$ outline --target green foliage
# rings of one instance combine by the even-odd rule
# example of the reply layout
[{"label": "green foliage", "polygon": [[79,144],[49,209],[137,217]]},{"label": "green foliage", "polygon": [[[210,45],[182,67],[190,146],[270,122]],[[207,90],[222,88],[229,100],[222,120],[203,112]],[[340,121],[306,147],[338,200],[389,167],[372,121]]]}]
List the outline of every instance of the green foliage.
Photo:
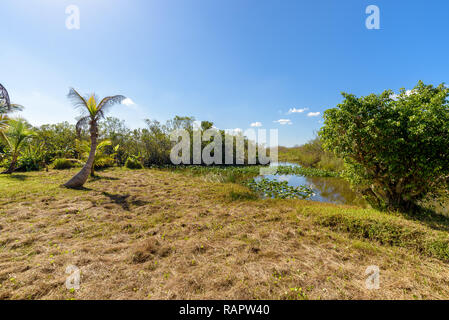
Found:
[{"label": "green foliage", "polygon": [[[114,158],[117,150],[119,146],[113,148],[111,140],[105,140],[97,144],[94,163],[94,167],[96,170],[103,169],[114,166],[115,162]],[[78,140],[76,142],[76,148],[82,160],[86,161],[89,155],[90,149],[90,142],[85,140],[82,141]]]},{"label": "green foliage", "polygon": [[247,186],[253,191],[257,193],[261,194],[265,197],[269,198],[290,199],[305,199],[310,198],[313,194],[313,190],[308,187],[304,186],[300,186],[296,187],[290,186],[287,181],[282,181],[270,180],[266,178],[264,178],[257,180],[252,178],[248,183],[247,181]]},{"label": "green foliage", "polygon": [[449,89],[442,84],[437,87],[426,85],[420,81],[414,89],[410,91],[403,89],[395,96],[390,89],[381,93],[358,98],[351,94],[343,93],[344,101],[335,108],[326,111],[324,125],[319,134],[326,149],[334,151],[336,155],[344,159],[346,168],[346,178],[363,193],[369,202],[377,208],[407,210],[414,209],[417,202],[427,196],[435,194],[441,188],[447,188],[449,171],[449,112],[448,99]]},{"label": "green foliage", "polygon": [[16,168],[17,171],[27,171],[25,172],[33,171],[37,171],[41,169],[45,164],[46,150],[43,143],[38,141],[35,134],[32,139],[31,143],[28,143],[18,160]]},{"label": "green foliage", "polygon": [[43,144],[43,148],[46,152],[44,161],[48,164],[55,158],[77,158],[79,155],[76,149],[76,141],[77,137],[75,127],[67,122],[62,122],[62,123],[47,125],[43,125],[34,129],[36,133],[35,141]]},{"label": "green foliage", "polygon": [[94,165],[96,170],[99,170],[107,168],[113,167],[115,163],[114,159],[110,157],[105,157],[97,159],[96,158]]},{"label": "green foliage", "polygon": [[53,168],[57,170],[61,170],[70,169],[76,166],[75,162],[73,160],[60,158],[59,159],[55,159],[52,165]]},{"label": "green foliage", "polygon": [[[247,180],[255,177],[260,174],[260,169],[265,167],[260,165],[246,166],[242,165],[238,166],[235,165],[231,166],[204,166],[196,165],[186,166],[164,165],[162,166],[151,166],[151,168],[166,169],[178,171],[195,176],[202,176],[211,181],[220,182],[242,183],[246,183]],[[334,177],[338,176],[338,173],[313,168],[309,168],[286,166],[278,166],[277,171],[278,174],[287,175],[298,175],[312,177]]]},{"label": "green foliage", "polygon": [[132,156],[128,157],[125,163],[125,167],[129,169],[143,169],[143,165],[142,164],[139,160],[138,157],[137,157]]},{"label": "green foliage", "polygon": [[12,173],[16,168],[18,159],[21,154],[23,150],[28,144],[30,142],[31,138],[35,136],[35,132],[32,130],[30,125],[23,119],[8,119],[8,127],[4,138],[6,142],[6,150],[10,157],[9,166],[5,173]]},{"label": "green foliage", "polygon": [[[109,117],[103,121],[96,123],[99,127],[98,134],[98,141],[110,141],[110,144],[98,149],[94,167],[96,169],[113,165],[112,157],[115,165],[124,166],[128,157],[140,154],[142,159],[141,163],[147,167],[154,165],[166,165],[171,164],[170,153],[174,143],[170,139],[170,133],[177,129],[184,129],[188,131],[192,140],[195,130],[206,130],[213,127],[213,122],[203,121],[200,128],[193,130],[194,117],[185,117],[177,116],[163,124],[155,120],[145,119],[146,126],[142,128],[131,130],[120,119]],[[35,142],[42,143],[46,151],[44,160],[47,165],[57,158],[65,158],[87,160],[90,146],[90,132],[89,128],[90,110],[87,115],[82,117],[75,127],[67,122],[50,125],[45,125],[35,128],[36,133]],[[218,130],[224,143],[226,136],[231,137],[222,130]],[[212,141],[201,141],[201,148],[205,147]],[[244,138],[245,149],[251,142]],[[194,146],[191,142],[191,154]],[[223,164],[225,153],[223,148]],[[6,126],[6,120],[1,122]],[[234,153],[236,144],[234,140]],[[76,95],[74,90],[71,95]],[[91,99],[89,103],[95,102]],[[246,164],[247,159],[243,159]],[[104,157],[109,159],[100,159]]]},{"label": "green foliage", "polygon": [[111,145],[115,146],[113,152],[111,149],[113,148],[107,148],[106,153],[113,153],[115,158],[117,166],[123,166],[129,154],[133,154],[131,148],[133,147],[134,141],[132,142],[130,130],[126,126],[124,121],[117,118],[111,117],[107,117],[104,121],[100,123],[100,140],[107,140],[111,141]]},{"label": "green foliage", "polygon": [[297,163],[303,166],[337,172],[342,172],[344,168],[343,160],[337,157],[331,152],[324,150],[320,138],[316,138],[303,145],[291,148],[281,147],[279,149],[279,160],[282,161]]},{"label": "green foliage", "polygon": [[16,167],[16,171],[27,171],[25,172],[34,171],[39,171],[41,168],[41,161],[31,156],[27,155],[28,156],[23,156],[18,159],[18,162]]},{"label": "green foliage", "polygon": [[298,175],[310,177],[339,177],[339,173],[332,171],[314,168],[301,167],[283,166],[279,166],[277,172],[278,174],[287,175]]},{"label": "green foliage", "polygon": [[229,192],[229,196],[232,201],[248,201],[255,200],[259,199],[259,196],[253,192],[252,191],[244,190],[232,190]]}]

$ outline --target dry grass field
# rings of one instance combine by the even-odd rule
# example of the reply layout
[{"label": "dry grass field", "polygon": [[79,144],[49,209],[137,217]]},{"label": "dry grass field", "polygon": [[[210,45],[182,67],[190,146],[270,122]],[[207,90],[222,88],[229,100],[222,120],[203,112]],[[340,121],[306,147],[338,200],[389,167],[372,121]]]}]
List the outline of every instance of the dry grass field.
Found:
[{"label": "dry grass field", "polygon": [[[446,220],[413,220],[397,215],[389,215],[372,210],[297,200],[259,200],[242,185],[212,182],[208,179],[168,171],[111,169],[99,173],[99,177],[88,182],[83,190],[71,190],[60,187],[76,170],[24,173],[0,177],[0,299],[449,299],[449,275],[448,224]],[[365,270],[370,264],[380,267],[380,289],[372,290],[365,289]],[[76,265],[81,271],[80,290],[68,290],[65,285],[68,265]]]}]

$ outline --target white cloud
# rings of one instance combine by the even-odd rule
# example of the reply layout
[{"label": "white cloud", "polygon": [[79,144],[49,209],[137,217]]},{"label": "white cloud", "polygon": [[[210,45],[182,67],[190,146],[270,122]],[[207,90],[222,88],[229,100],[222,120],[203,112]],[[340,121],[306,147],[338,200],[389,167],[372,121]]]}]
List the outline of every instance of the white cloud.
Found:
[{"label": "white cloud", "polygon": [[396,101],[398,99],[399,95],[394,93],[390,95],[390,97],[391,99]]},{"label": "white cloud", "polygon": [[[418,92],[414,89],[412,90],[406,90],[405,92],[405,96],[409,96],[413,94],[415,94]],[[393,93],[390,97],[391,99],[397,101],[399,99],[400,95],[401,94],[397,94]]]},{"label": "white cloud", "polygon": [[243,130],[239,128],[236,128],[232,129],[225,129],[225,132],[230,135],[239,135],[243,133]]},{"label": "white cloud", "polygon": [[288,114],[295,113],[302,113],[310,109],[306,108],[299,109],[293,108],[291,108],[288,112]]},{"label": "white cloud", "polygon": [[250,126],[253,127],[262,127],[262,123],[260,122],[254,122],[253,124],[252,122]]},{"label": "white cloud", "polygon": [[131,98],[127,98],[123,100],[122,103],[122,104],[127,106],[130,107],[135,105],[135,104]]},{"label": "white cloud", "polygon": [[280,119],[276,121],[273,122],[278,123],[281,125],[292,125],[292,121],[289,119]]},{"label": "white cloud", "polygon": [[318,112],[310,112],[306,115],[309,117],[316,117],[320,115],[322,113]]}]

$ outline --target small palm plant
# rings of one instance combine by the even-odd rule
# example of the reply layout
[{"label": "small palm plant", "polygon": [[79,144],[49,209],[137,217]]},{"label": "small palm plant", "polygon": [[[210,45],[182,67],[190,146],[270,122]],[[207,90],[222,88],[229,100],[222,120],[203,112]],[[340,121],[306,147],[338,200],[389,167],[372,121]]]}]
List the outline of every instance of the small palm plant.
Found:
[{"label": "small palm plant", "polygon": [[18,158],[21,152],[28,142],[35,134],[30,128],[30,126],[25,120],[21,119],[10,119],[8,122],[8,128],[5,135],[5,140],[11,157],[11,161],[9,166],[7,170],[1,173],[6,174],[11,174],[16,168]]},{"label": "small palm plant", "polygon": [[98,126],[99,121],[103,119],[108,108],[116,104],[120,104],[125,98],[124,96],[120,95],[106,97],[99,102],[99,100],[94,94],[84,97],[79,94],[76,90],[71,88],[67,97],[72,100],[74,106],[82,111],[82,115],[76,125],[77,131],[80,132],[82,127],[89,124],[90,139],[91,143],[89,155],[86,163],[79,173],[63,185],[69,188],[79,188],[84,185],[88,178],[95,160],[95,156],[97,148]]}]

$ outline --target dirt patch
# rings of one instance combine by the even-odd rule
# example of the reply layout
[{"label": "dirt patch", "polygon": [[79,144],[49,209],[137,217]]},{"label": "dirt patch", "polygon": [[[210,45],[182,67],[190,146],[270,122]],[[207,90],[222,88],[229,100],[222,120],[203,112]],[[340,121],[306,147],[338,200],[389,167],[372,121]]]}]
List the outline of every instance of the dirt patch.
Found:
[{"label": "dirt patch", "polygon": [[161,244],[158,240],[154,238],[149,238],[151,239],[144,240],[143,243],[137,245],[133,252],[131,259],[133,263],[143,263],[153,259],[153,257],[162,257],[162,258],[166,257],[170,254],[172,250],[169,246],[165,245],[161,245]]}]

